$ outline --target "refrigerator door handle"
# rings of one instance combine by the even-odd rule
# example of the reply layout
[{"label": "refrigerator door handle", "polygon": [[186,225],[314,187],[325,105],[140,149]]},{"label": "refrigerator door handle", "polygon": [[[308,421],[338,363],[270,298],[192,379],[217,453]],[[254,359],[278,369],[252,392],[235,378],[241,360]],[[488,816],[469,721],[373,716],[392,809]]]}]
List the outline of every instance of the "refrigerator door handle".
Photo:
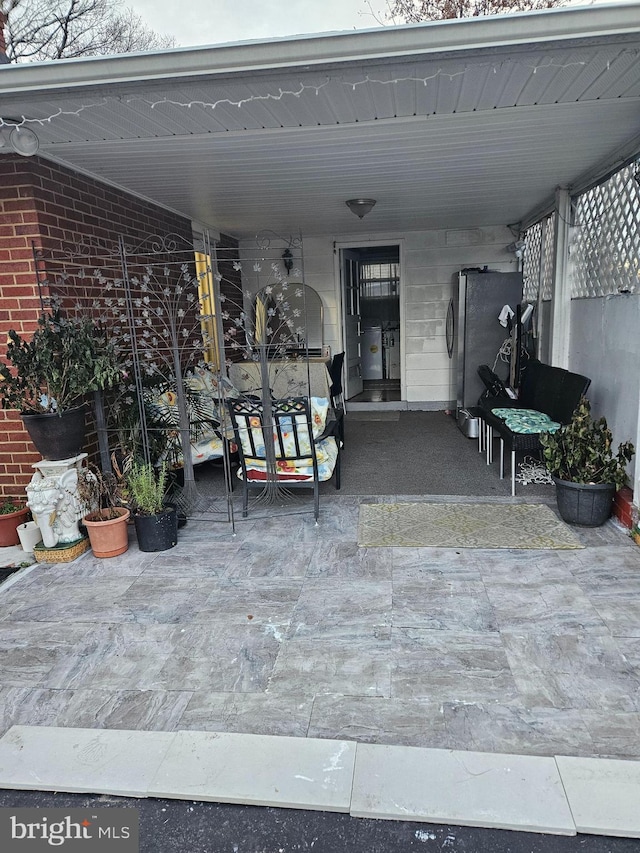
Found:
[{"label": "refrigerator door handle", "polygon": [[446,335],[446,345],[449,358],[452,360],[453,356],[455,337],[455,310],[453,297],[451,298],[448,306],[446,318],[446,325],[445,329]]}]

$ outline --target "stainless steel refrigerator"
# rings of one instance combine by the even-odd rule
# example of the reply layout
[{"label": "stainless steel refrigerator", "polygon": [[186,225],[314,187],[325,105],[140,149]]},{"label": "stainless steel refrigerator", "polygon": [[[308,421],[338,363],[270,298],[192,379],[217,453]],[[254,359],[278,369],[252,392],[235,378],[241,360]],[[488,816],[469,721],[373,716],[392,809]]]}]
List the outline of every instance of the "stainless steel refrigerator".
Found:
[{"label": "stainless steel refrigerator", "polygon": [[[522,300],[523,282],[521,272],[507,273],[487,271],[464,270],[459,273],[447,317],[447,344],[449,355],[456,363],[457,387],[457,410],[475,406],[485,387],[477,374],[478,367],[483,363],[492,367],[503,342],[510,336],[508,328],[501,326],[499,316],[504,306],[508,304],[515,313]],[[508,382],[509,364],[500,361],[496,371],[501,378]]]}]

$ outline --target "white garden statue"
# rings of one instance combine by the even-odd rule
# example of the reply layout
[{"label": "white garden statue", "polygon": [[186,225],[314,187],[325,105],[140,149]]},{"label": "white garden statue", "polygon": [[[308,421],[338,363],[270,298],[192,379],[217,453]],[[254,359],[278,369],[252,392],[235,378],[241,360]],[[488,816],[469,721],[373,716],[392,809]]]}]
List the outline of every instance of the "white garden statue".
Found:
[{"label": "white garden statue", "polygon": [[80,539],[79,522],[86,510],[77,492],[79,470],[86,453],[79,456],[54,462],[42,461],[33,466],[36,470],[27,489],[27,503],[41,532],[44,546],[50,548],[60,545],[72,543]]}]

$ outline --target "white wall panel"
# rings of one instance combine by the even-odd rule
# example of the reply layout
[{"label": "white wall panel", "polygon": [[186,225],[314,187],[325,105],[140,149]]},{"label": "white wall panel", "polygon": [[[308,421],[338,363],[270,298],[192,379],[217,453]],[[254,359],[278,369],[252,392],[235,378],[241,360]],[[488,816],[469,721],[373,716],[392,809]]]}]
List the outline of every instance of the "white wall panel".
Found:
[{"label": "white wall panel", "polygon": [[514,271],[515,261],[505,248],[514,239],[509,229],[495,226],[475,229],[447,229],[400,234],[372,232],[343,238],[332,236],[306,238],[303,242],[305,282],[320,293],[325,309],[324,343],[335,353],[342,350],[342,323],[334,248],[334,242],[364,247],[371,243],[403,243],[401,278],[401,297],[403,301],[405,322],[402,331],[404,351],[403,367],[407,401],[446,404],[455,398],[455,375],[446,350],[445,327],[446,312],[458,271],[465,266],[486,266],[504,271]]}]

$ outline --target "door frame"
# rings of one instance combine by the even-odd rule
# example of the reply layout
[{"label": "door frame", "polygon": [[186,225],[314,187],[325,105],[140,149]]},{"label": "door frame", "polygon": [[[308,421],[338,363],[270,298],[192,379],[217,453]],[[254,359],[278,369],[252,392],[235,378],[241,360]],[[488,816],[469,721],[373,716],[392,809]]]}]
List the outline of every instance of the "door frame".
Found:
[{"label": "door frame", "polygon": [[399,303],[400,325],[400,371],[401,401],[407,401],[406,378],[406,321],[405,288],[404,284],[406,264],[405,259],[405,238],[390,237],[386,239],[364,239],[335,240],[333,244],[334,248],[334,274],[336,298],[336,303],[339,313],[338,327],[340,336],[340,348],[346,351],[346,335],[343,284],[342,279],[342,249],[362,249],[380,246],[397,246],[399,255]]}]

